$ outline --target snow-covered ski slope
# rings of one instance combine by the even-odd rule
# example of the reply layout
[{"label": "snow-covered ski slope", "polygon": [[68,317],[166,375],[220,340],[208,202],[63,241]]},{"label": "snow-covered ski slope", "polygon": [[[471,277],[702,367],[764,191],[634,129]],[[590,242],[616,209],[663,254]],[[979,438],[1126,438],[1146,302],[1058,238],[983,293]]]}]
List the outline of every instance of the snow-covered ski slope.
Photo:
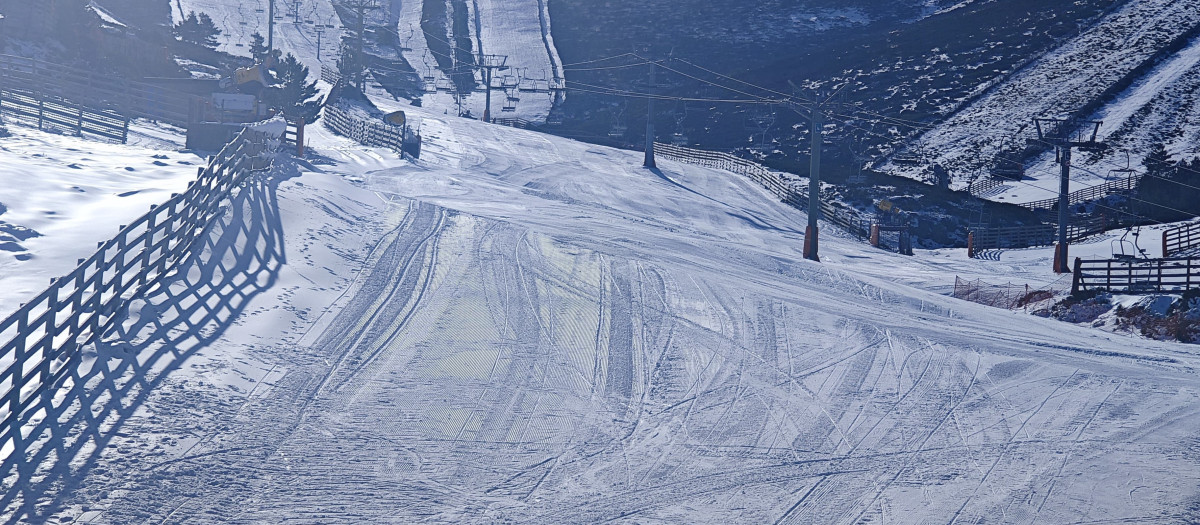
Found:
[{"label": "snow-covered ski slope", "polygon": [[[1200,2],[1189,0],[1144,0],[1129,2],[1089,28],[1063,46],[1028,65],[936,127],[924,133],[911,148],[923,156],[946,167],[960,186],[985,172],[995,155],[1023,130],[1029,135],[1034,118],[1064,116],[1090,103],[1117,82],[1200,22]],[[1183,74],[1195,66],[1197,49],[1192,44],[1172,58],[1163,62],[1095,116],[1105,121],[1101,136],[1108,138],[1128,125],[1145,128],[1136,133],[1152,133],[1156,127],[1169,136],[1173,131],[1134,113],[1148,106],[1148,98],[1169,96],[1162,91],[1168,87],[1186,105],[1188,88],[1178,83],[1195,75]],[[1026,183],[1015,183],[999,194],[1011,201],[1026,202],[1053,197],[1057,192],[1057,172],[1052,154],[1028,167]],[[1109,169],[1126,166],[1123,152],[1117,167],[1114,155],[1101,164],[1077,158],[1089,169],[1075,171],[1079,188],[1103,183]],[[1159,101],[1158,121],[1190,119],[1189,111],[1167,106],[1176,102]],[[921,169],[889,164],[883,169],[901,175],[919,177]],[[1188,142],[1184,136],[1176,144]]]},{"label": "snow-covered ski slope", "polygon": [[200,257],[173,284],[134,307],[122,329],[89,353],[76,379],[59,396],[67,408],[49,413],[35,478],[0,500],[11,514],[24,496],[39,500],[32,522],[129,523],[499,523],[972,523],[1187,522],[1200,504],[1200,392],[1194,348],[1144,341],[952,300],[895,281],[996,273],[996,263],[888,255],[825,228],[821,265],[799,257],[805,218],[748,181],[730,173],[664,162],[659,172],[641,169],[639,154],[409,109],[424,124],[423,160],[413,165],[313,129],[311,162],[288,164],[243,190]]},{"label": "snow-covered ski slope", "polygon": [[146,213],[151,205],[157,205],[167,200],[171,193],[182,192],[196,176],[196,168],[204,162],[198,155],[176,151],[111,144],[38,132],[11,124],[8,129],[12,136],[0,139],[0,291],[0,317],[5,317],[46,288],[52,278],[60,277],[74,269],[78,259],[88,257],[94,252],[97,242],[107,240],[122,226]]}]

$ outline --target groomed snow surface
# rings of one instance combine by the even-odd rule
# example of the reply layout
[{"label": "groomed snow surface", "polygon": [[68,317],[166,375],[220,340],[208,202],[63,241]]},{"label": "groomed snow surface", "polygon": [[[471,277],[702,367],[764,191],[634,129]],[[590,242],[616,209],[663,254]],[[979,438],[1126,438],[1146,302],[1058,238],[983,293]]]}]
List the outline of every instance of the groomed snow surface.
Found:
[{"label": "groomed snow surface", "polygon": [[[55,396],[63,408],[34,415],[38,433],[20,477],[5,478],[2,505],[10,522],[53,523],[713,523],[1183,523],[1200,518],[1200,392],[1194,347],[1159,343],[957,301],[937,293],[959,275],[1007,280],[1051,280],[1044,250],[995,261],[968,261],[961,250],[904,257],[874,250],[827,227],[822,231],[823,264],[800,258],[805,217],[736,174],[664,162],[658,171],[641,169],[639,154],[409,109],[422,122],[426,144],[420,162],[402,162],[390,151],[365,149],[313,126],[309,133],[314,153],[302,162],[281,155],[276,170],[242,189],[198,256],[164,287],[134,305],[119,330],[86,351],[79,371]],[[57,140],[21,131],[19,141]]]}]

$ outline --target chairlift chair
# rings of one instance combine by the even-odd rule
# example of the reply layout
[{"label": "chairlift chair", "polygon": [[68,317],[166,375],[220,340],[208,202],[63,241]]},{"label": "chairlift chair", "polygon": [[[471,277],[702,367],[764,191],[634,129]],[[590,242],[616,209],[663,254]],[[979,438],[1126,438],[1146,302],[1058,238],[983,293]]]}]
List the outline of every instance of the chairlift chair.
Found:
[{"label": "chairlift chair", "polygon": [[[1113,240],[1110,244],[1112,248],[1112,259],[1120,261],[1134,261],[1140,258],[1147,258],[1147,250],[1140,248],[1138,241],[1140,234],[1140,227],[1129,227],[1125,232],[1120,239]],[[1127,240],[1132,234],[1133,240]]]}]

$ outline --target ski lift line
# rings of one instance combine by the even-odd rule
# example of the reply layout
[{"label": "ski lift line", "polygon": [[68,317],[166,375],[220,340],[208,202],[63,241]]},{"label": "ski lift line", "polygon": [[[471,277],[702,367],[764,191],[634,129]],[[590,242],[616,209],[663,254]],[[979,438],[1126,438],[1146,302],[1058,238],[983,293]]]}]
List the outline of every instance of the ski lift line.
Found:
[{"label": "ski lift line", "polygon": [[641,62],[643,63],[615,66],[599,67],[589,68],[564,68],[564,72],[574,72],[595,71],[610,70],[623,69],[643,66],[653,64],[653,62]]},{"label": "ski lift line", "polygon": [[908,121],[882,115],[864,112],[860,112],[856,115],[848,115],[840,113],[831,113],[832,115],[848,119],[856,119],[870,121],[877,121],[882,123],[916,129],[925,131],[933,129],[933,126],[916,124],[912,121]]},{"label": "ski lift line", "polygon": [[683,97],[636,92],[607,86],[601,86],[575,81],[568,81],[572,84],[594,89],[607,90],[616,93],[623,93],[635,95],[645,98],[653,98],[663,100],[686,101],[703,101],[737,103],[758,104],[779,104],[784,101],[758,98],[750,99],[727,99],[711,98]]},{"label": "ski lift line", "polygon": [[[1158,221],[1131,211],[1120,210],[1112,207],[1097,203],[1092,203],[1095,207],[1134,217],[1148,221],[1152,224],[1158,225],[1167,224],[1161,221]],[[1178,209],[1129,196],[1130,200],[1147,204],[1186,215],[1190,213]],[[1037,189],[1053,193],[1057,193],[1052,190],[1031,184],[1022,180],[1013,180],[1010,182],[1015,182],[1021,184]],[[1018,162],[1009,159],[999,159],[1006,162],[1015,163]],[[1088,172],[1087,168],[1077,167],[1083,171]],[[1053,174],[1050,172],[1045,172],[1047,174]],[[1077,166],[1072,165],[1073,168]]]},{"label": "ski lift line", "polygon": [[809,103],[814,103],[814,101],[805,99],[791,94],[781,92],[753,84],[700,66],[680,58],[673,58],[672,60],[677,61],[716,76],[767,92],[789,98],[794,98]]},{"label": "ski lift line", "polygon": [[[736,89],[699,77],[685,73],[665,65],[658,64],[658,67],[663,69],[700,82],[745,96],[767,101],[767,97],[760,96],[744,91]],[[634,54],[639,58],[648,62],[654,62],[649,59]]]},{"label": "ski lift line", "polygon": [[562,65],[563,68],[581,65],[585,65],[608,61],[635,55],[634,53],[624,53],[624,54],[592,60]]},{"label": "ski lift line", "polygon": [[[1160,180],[1176,184],[1191,189],[1200,191],[1200,186],[1196,186],[1159,176],[1148,173],[1143,173],[1141,177],[1146,177]],[[1097,172],[1086,167],[1075,165],[1077,164],[1072,164],[1072,168],[1079,170],[1092,175],[1098,178],[1102,177]]]},{"label": "ski lift line", "polygon": [[[674,101],[695,102],[732,103],[739,104],[778,104],[780,101],[733,99],[719,99],[678,97],[674,96],[635,92],[602,86],[598,86],[574,81],[570,81],[566,89],[575,91],[596,93],[631,98],[637,98]],[[574,85],[584,87],[570,87]]]}]

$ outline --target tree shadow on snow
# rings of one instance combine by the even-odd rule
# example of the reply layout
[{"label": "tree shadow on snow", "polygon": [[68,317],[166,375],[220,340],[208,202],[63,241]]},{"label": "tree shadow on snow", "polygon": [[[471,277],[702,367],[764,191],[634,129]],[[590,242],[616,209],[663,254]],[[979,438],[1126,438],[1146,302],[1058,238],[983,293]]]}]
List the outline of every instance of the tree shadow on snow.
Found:
[{"label": "tree shadow on snow", "polygon": [[279,182],[298,174],[293,168],[288,174],[253,177],[238,193],[225,213],[201,240],[205,243],[140,301],[104,341],[75,354],[68,379],[42,396],[28,414],[44,415],[23,441],[22,450],[15,451],[0,465],[3,493],[0,502],[7,524],[22,522],[42,523],[76,499],[84,479],[100,464],[103,453],[115,437],[125,436],[132,417],[154,390],[198,352],[222,336],[255,297],[273,286],[286,259],[276,192]]}]

